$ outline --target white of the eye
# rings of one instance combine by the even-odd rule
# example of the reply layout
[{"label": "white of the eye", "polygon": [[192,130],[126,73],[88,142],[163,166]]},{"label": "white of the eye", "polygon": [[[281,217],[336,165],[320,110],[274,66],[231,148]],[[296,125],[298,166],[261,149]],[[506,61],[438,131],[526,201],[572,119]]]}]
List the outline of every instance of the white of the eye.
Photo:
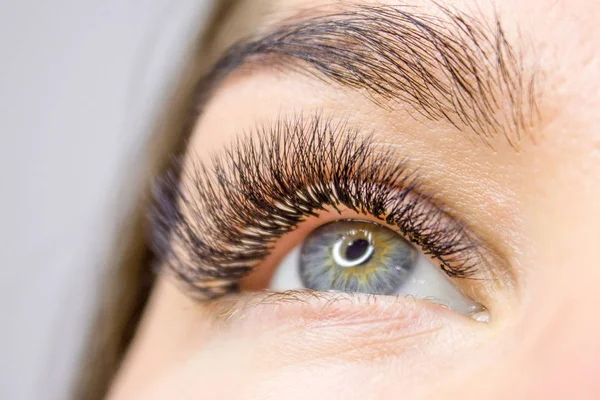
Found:
[{"label": "white of the eye", "polygon": [[344,243],[344,239],[339,239],[334,245],[332,249],[332,255],[334,260],[339,266],[344,267],[354,267],[363,263],[369,259],[373,253],[374,249],[373,245],[369,245],[366,252],[359,258],[355,260],[349,260],[344,257],[341,253],[341,248]]},{"label": "white of the eye", "polygon": [[[481,306],[464,296],[460,291],[433,262],[420,252],[408,279],[398,290],[396,295],[428,300],[447,307],[462,314],[471,315],[481,310]],[[292,290],[305,288],[303,284],[299,273],[301,245],[298,245],[285,256],[276,269],[269,285],[269,289],[276,291]]]},{"label": "white of the eye", "polygon": [[298,245],[286,255],[284,259],[280,263],[275,271],[268,288],[275,291],[281,291],[299,289],[304,288],[299,272],[301,248],[301,245]]},{"label": "white of the eye", "polygon": [[407,281],[402,284],[395,295],[414,297],[420,299],[425,299],[445,306],[462,314],[470,315],[480,310],[481,306],[464,296],[461,292],[437,266],[422,253],[420,251],[412,271]]}]

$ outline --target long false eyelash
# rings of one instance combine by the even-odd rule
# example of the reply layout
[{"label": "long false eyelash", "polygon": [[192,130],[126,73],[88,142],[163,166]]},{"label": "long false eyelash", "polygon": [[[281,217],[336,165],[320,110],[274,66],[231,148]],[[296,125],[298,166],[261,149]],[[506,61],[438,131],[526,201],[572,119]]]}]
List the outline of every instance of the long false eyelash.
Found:
[{"label": "long false eyelash", "polygon": [[329,208],[339,211],[342,206],[359,213],[371,215],[396,227],[407,238],[440,261],[440,267],[449,275],[455,277],[471,277],[476,271],[478,262],[477,243],[464,225],[449,215],[445,209],[424,193],[416,173],[410,171],[406,162],[397,160],[392,152],[376,145],[370,136],[360,135],[358,129],[314,115],[310,118],[281,118],[272,125],[257,127],[253,135],[242,136],[229,148],[213,158],[209,164],[196,163],[189,169],[171,172],[155,190],[155,206],[151,215],[153,229],[152,247],[161,267],[184,282],[191,295],[201,299],[217,297],[235,289],[239,280],[250,272],[254,266],[268,255],[277,239],[296,228],[305,219]]}]

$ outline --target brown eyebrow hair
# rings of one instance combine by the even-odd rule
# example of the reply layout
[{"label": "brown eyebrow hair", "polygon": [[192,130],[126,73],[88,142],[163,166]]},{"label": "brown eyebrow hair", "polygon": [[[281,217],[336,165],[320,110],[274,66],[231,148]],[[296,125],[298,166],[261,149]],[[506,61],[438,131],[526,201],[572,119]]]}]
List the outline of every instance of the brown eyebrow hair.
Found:
[{"label": "brown eyebrow hair", "polygon": [[435,120],[445,120],[461,130],[473,131],[487,141],[501,133],[515,147],[539,116],[536,99],[536,68],[526,72],[520,50],[509,43],[497,12],[490,21],[482,15],[475,16],[434,3],[440,11],[439,15],[428,14],[415,7],[403,6],[351,6],[332,14],[285,22],[257,38],[243,40],[230,47],[200,83],[197,97],[199,111],[227,77],[239,69],[260,70],[270,67],[302,73],[360,91],[379,106],[393,110],[401,106],[413,115]]}]

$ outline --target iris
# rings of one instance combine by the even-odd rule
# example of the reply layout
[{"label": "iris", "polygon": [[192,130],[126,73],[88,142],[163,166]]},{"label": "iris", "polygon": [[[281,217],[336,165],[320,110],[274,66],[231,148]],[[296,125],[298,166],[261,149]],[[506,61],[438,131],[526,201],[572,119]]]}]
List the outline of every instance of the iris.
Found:
[{"label": "iris", "polygon": [[397,293],[401,287],[411,276],[419,253],[413,245],[397,233],[377,223],[359,220],[340,220],[323,225],[313,231],[305,240],[300,251],[299,271],[302,282],[306,288],[324,291],[330,290],[334,291],[355,292],[392,295]]}]

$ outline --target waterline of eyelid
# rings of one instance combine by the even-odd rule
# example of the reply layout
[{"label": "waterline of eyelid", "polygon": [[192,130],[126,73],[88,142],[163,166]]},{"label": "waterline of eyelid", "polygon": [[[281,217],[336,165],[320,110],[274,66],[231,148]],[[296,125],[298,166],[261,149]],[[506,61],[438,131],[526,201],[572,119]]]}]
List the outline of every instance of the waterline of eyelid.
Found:
[{"label": "waterline of eyelid", "polygon": [[[412,296],[388,296],[351,292],[327,291],[316,291],[308,289],[296,289],[276,292],[270,290],[242,292],[234,296],[214,299],[207,303],[208,307],[214,310],[215,317],[223,323],[232,322],[233,319],[245,319],[256,316],[269,319],[273,318],[279,321],[283,318],[292,320],[315,319],[331,325],[333,319],[353,319],[357,314],[356,307],[362,308],[369,307],[373,311],[368,313],[371,319],[378,319],[378,314],[383,318],[394,319],[411,309],[410,313],[425,310],[445,313],[446,310],[455,314],[451,309],[440,304],[423,299],[418,299]],[[486,308],[463,316],[478,323],[485,324],[490,323],[490,313]],[[338,310],[334,316],[330,309],[334,308]],[[264,312],[267,308],[271,312]]]}]

